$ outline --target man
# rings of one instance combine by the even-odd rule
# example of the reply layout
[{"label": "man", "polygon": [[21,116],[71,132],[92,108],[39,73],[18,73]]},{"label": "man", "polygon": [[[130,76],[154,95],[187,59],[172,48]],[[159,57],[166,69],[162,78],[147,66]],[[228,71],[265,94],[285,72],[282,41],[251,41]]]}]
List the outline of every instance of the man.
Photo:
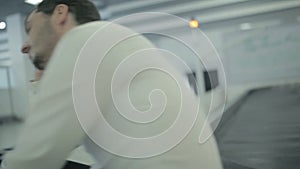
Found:
[{"label": "man", "polygon": [[[85,76],[91,75],[79,72],[79,80],[74,80],[74,73],[78,65],[82,64],[78,55],[85,52],[86,45],[100,29],[100,35],[96,42],[91,44],[91,55],[100,52],[99,56],[105,56],[101,61],[95,75],[95,95],[99,106],[106,120],[120,132],[132,137],[143,137],[159,135],[161,131],[166,129],[173,124],[171,120],[176,120],[177,115],[173,112],[179,108],[180,102],[176,99],[180,94],[175,82],[170,83],[168,78],[158,70],[149,71],[144,74],[135,76],[132,83],[129,87],[130,91],[131,103],[140,111],[149,109],[153,105],[149,106],[147,95],[151,90],[151,85],[159,86],[167,93],[168,103],[164,109],[168,114],[150,124],[150,128],[140,123],[135,128],[136,122],[124,122],[124,117],[119,114],[111,92],[112,88],[117,89],[117,97],[127,93],[127,87],[124,80],[114,86],[110,85],[114,82],[113,76],[125,57],[154,47],[148,40],[139,35],[131,36],[134,32],[119,25],[102,22],[82,23],[98,20],[99,16],[95,7],[87,0],[44,0],[29,16],[26,23],[26,28],[29,38],[22,51],[28,54],[36,68],[44,71],[37,93],[33,99],[33,104],[14,151],[7,154],[2,165],[2,169],[59,169],[63,166],[71,151],[83,142],[87,149],[93,156],[96,162],[92,169],[114,169],[124,168],[133,169],[147,168],[166,169],[175,169],[179,168],[196,169],[202,168],[211,169],[222,169],[216,144],[213,137],[203,144],[198,144],[198,136],[205,119],[200,115],[190,133],[172,149],[156,155],[143,158],[126,158],[104,146],[99,145],[95,139],[88,137],[88,132],[97,133],[96,127],[100,125],[97,117],[91,115],[95,110],[89,106],[90,102],[80,102],[78,106],[83,106],[86,116],[81,116],[74,102],[82,96],[85,100],[89,100],[83,92],[79,97],[74,96],[74,88],[88,90],[89,83],[84,80]],[[109,137],[109,133],[98,136],[109,140],[115,149],[126,153],[135,149],[137,145],[126,142],[122,144],[116,144],[120,140],[115,140]],[[90,61],[92,62],[85,65],[87,70],[93,63],[88,53],[84,58],[84,63]],[[127,37],[116,43],[112,43],[113,47],[109,46],[112,40],[118,40],[118,36]],[[158,60],[153,57],[146,62],[166,62],[163,60]],[[142,147],[146,150],[152,147]],[[193,101],[193,95],[190,100]]]},{"label": "man", "polygon": [[[28,53],[30,58],[37,69],[36,72],[36,80],[40,79],[42,73],[46,67],[47,64],[57,43],[64,34],[73,28],[81,24],[86,24],[84,23],[100,20],[100,16],[98,11],[94,5],[88,0],[45,0],[37,6],[37,7],[28,17],[25,24],[27,34],[29,38],[22,48],[22,53]],[[35,138],[27,138],[33,135],[39,137],[31,130],[27,130],[31,120],[34,115],[33,111],[26,121],[29,122],[28,123],[20,137],[20,145],[16,146],[16,151],[8,154],[2,165],[9,168],[46,168],[47,163],[52,163],[48,165],[49,168],[60,168],[66,159],[50,162],[55,158],[60,158],[65,155],[57,152],[54,156],[50,155],[50,158],[47,159],[48,162],[41,160],[42,156],[41,151],[31,151],[34,146],[42,146],[39,149],[45,146],[35,144],[34,142],[30,143]],[[40,156],[41,158],[35,158],[34,156]],[[42,150],[45,154],[47,149]],[[75,148],[71,144],[71,149]],[[45,131],[41,131],[46,135]],[[31,99],[35,101],[35,98]],[[77,143],[74,143],[77,147]]]},{"label": "man", "polygon": [[25,27],[26,27],[26,31],[29,37],[28,42],[25,43],[22,49],[22,53],[28,53],[30,58],[37,69],[44,70],[49,59],[55,46],[60,38],[68,31],[79,24],[83,24],[88,22],[100,20],[99,14],[95,6],[90,2],[85,0],[81,2],[77,0],[76,1],[66,0],[57,0],[53,1],[44,1],[38,5],[37,9],[35,10],[28,16]]}]

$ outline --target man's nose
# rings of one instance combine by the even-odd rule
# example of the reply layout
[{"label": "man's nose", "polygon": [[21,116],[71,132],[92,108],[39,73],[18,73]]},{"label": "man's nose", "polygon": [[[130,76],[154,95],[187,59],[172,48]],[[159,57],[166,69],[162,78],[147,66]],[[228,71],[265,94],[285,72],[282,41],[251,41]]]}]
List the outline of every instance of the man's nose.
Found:
[{"label": "man's nose", "polygon": [[22,46],[21,52],[24,53],[29,53],[31,47],[30,46],[27,42],[23,44],[25,45]]}]

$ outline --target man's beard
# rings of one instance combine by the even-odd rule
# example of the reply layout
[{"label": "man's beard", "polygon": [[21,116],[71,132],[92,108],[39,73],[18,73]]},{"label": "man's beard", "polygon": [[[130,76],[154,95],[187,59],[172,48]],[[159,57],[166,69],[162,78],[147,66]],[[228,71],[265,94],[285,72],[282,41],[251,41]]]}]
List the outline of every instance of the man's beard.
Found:
[{"label": "man's beard", "polygon": [[41,57],[35,57],[34,61],[33,59],[33,64],[36,68],[40,70],[44,70],[46,65],[46,64],[45,60],[40,58]]}]

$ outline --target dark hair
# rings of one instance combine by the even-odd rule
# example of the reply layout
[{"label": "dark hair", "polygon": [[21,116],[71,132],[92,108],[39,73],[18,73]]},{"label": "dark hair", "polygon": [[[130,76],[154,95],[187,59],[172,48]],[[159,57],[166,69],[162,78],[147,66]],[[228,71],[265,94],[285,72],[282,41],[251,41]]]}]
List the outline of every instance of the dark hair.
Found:
[{"label": "dark hair", "polygon": [[78,24],[83,24],[88,22],[100,20],[100,15],[96,7],[91,1],[87,0],[43,0],[37,7],[36,12],[42,12],[48,15],[52,15],[56,6],[60,4],[64,4],[68,6],[69,8],[69,12],[71,12],[74,16]]}]

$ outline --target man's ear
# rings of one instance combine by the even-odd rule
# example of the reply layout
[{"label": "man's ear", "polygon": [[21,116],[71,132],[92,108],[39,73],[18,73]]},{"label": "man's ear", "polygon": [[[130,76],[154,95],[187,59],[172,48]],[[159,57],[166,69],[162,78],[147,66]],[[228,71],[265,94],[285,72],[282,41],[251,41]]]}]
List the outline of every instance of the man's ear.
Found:
[{"label": "man's ear", "polygon": [[69,7],[67,5],[63,4],[60,4],[56,6],[53,12],[52,17],[53,21],[55,25],[60,25],[60,26],[65,24],[68,18],[69,11]]}]

